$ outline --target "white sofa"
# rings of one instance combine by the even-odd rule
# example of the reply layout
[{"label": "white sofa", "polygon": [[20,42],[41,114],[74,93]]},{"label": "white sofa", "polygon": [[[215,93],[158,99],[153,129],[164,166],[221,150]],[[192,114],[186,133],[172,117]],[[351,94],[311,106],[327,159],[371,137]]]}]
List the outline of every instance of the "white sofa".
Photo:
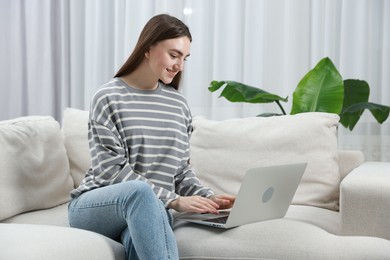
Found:
[{"label": "white sofa", "polygon": [[[390,259],[390,162],[364,162],[362,154],[356,151],[339,151],[337,147],[337,116],[323,113],[308,113],[293,116],[235,119],[217,122],[200,118],[194,118],[194,130],[191,140],[191,161],[200,179],[208,186],[219,192],[235,194],[246,169],[255,166],[304,161],[308,162],[308,167],[285,218],[261,222],[226,230],[198,226],[176,220],[174,227],[181,259]],[[88,112],[75,109],[66,109],[62,126],[51,117],[26,117],[0,122],[0,259],[105,259],[124,259],[124,250],[121,244],[98,234],[69,227],[67,220],[67,206],[70,190],[79,183],[89,164],[87,125]]]}]

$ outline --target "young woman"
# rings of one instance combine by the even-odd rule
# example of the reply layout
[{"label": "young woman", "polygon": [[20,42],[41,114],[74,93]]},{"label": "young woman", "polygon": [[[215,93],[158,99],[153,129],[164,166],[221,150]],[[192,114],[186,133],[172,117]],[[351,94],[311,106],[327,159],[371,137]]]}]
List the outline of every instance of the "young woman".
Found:
[{"label": "young woman", "polygon": [[203,186],[197,178],[189,165],[189,137],[191,133],[191,114],[185,99],[178,91],[179,83],[185,60],[190,54],[191,35],[186,25],[176,18],[164,14],[153,17],[144,27],[134,51],[112,80],[101,87],[94,96],[91,103],[89,123],[89,141],[92,163],[81,185],[71,193],[72,199],[69,206],[69,222],[71,226],[97,232],[123,243],[128,259],[178,259],[178,250],[171,226],[173,221],[170,209],[185,212],[218,213],[218,209],[230,208],[234,202],[234,196],[223,195],[215,196],[211,190]]}]

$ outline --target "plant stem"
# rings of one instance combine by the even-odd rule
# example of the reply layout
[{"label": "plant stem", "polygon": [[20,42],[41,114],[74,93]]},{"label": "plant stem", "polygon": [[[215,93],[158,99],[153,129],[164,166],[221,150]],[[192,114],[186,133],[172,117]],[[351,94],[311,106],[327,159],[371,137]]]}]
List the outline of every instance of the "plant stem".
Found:
[{"label": "plant stem", "polygon": [[275,100],[275,101],[281,110],[284,116],[285,114],[286,116],[286,113],[279,101],[280,100]]}]

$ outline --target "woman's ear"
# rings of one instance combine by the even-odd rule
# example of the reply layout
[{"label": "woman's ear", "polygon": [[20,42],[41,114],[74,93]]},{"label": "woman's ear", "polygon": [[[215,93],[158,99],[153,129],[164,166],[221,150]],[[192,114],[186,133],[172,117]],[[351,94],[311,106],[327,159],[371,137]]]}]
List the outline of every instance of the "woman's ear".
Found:
[{"label": "woman's ear", "polygon": [[149,59],[150,55],[150,51],[149,49],[146,53],[145,51],[145,58]]}]

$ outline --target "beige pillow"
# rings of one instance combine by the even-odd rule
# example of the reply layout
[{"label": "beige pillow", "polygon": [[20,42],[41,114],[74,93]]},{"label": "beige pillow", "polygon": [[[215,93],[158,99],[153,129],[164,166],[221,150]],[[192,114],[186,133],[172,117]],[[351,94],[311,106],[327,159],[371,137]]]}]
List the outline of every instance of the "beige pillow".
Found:
[{"label": "beige pillow", "polygon": [[259,166],[265,166],[301,162],[308,162],[307,168],[293,200],[293,204],[310,205],[338,211],[338,202],[340,178],[338,166],[338,156],[336,132],[339,118],[336,114],[318,113],[302,113],[302,114],[262,118],[264,117],[233,119],[222,121],[214,121],[196,117],[193,121],[194,131],[191,138],[191,162],[198,177],[208,186],[218,193],[236,194],[245,173],[248,168]]},{"label": "beige pillow", "polygon": [[69,173],[69,165],[59,125],[52,117],[33,117],[31,116],[0,122],[0,220],[28,211],[49,208],[67,202],[70,198],[69,193],[73,186],[73,181]]},{"label": "beige pillow", "polygon": [[364,155],[361,151],[347,150],[340,150],[338,154],[339,160],[339,170],[341,181],[354,169],[364,163],[365,157],[364,159]]},{"label": "beige pillow", "polygon": [[71,108],[65,108],[62,126],[62,131],[64,136],[64,140],[69,160],[70,168],[70,172],[72,177],[74,181],[75,188],[77,188],[83,179],[87,171],[91,164],[91,159],[89,150],[88,139],[88,124],[89,112],[87,111]]}]

